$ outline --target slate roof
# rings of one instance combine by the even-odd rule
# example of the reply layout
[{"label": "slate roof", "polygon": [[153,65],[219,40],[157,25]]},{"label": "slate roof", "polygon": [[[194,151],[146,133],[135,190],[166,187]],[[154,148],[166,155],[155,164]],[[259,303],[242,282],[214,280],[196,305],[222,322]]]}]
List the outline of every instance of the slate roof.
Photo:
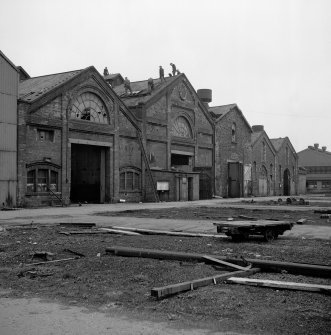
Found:
[{"label": "slate roof", "polygon": [[283,144],[285,140],[285,138],[278,138],[274,139],[270,139],[270,140],[272,143],[276,151],[280,151],[279,150]]},{"label": "slate roof", "polygon": [[327,151],[324,151],[320,149],[315,149],[307,148],[297,153],[300,167],[301,166],[331,166],[331,152]]},{"label": "slate roof", "polygon": [[119,76],[120,77],[123,79],[122,75],[119,73],[113,73],[115,74],[110,74],[102,77],[106,80],[111,80]]},{"label": "slate roof", "polygon": [[19,84],[19,100],[30,103],[34,101],[44,94],[57,87],[64,83],[70,79],[81,73],[85,69],[80,69],[82,70],[78,70],[60,73],[35,77],[28,79],[24,81]]},{"label": "slate roof", "polygon": [[209,111],[211,116],[215,119],[225,116],[231,110],[238,106],[235,104],[230,104],[226,105],[223,105],[219,106],[209,107],[208,110]]},{"label": "slate roof", "polygon": [[131,82],[131,88],[133,93],[126,94],[125,91],[124,84],[114,87],[113,89],[116,93],[127,106],[134,106],[139,104],[137,103],[145,103],[153,97],[160,91],[167,86],[174,82],[178,77],[184,74],[180,74],[172,77],[165,77],[165,81],[162,81],[158,78],[154,79],[154,90],[151,92],[148,91],[148,80],[137,81],[135,82]]}]

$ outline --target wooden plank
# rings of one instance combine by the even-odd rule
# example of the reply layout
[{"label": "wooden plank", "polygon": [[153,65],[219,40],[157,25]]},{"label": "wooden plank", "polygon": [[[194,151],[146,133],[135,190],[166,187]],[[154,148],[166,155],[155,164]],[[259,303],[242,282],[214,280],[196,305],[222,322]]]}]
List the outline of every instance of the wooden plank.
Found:
[{"label": "wooden plank", "polygon": [[226,238],[228,237],[222,235],[216,234],[195,233],[183,232],[168,231],[160,230],[154,230],[139,228],[124,227],[116,226],[114,226],[110,227],[113,229],[117,229],[125,231],[129,231],[136,232],[141,234],[160,235],[172,236],[191,237],[199,237],[218,238]]},{"label": "wooden plank", "polygon": [[248,270],[242,271],[238,271],[225,273],[218,275],[213,276],[194,280],[180,283],[151,289],[151,295],[158,298],[158,299],[167,297],[179,293],[196,289],[196,288],[219,283],[230,277],[239,275],[239,276],[243,274],[248,275],[256,273],[261,270],[257,268],[253,268]]},{"label": "wooden plank", "polygon": [[[267,260],[257,259],[245,259],[255,267],[261,268],[262,271],[275,272],[280,272],[281,270],[285,270],[289,273],[331,278],[331,266],[327,266],[312,264],[285,262]],[[131,257],[139,257],[170,260],[191,261],[204,262],[203,255],[196,253],[189,253],[169,251],[164,251],[153,249],[149,249],[125,247],[114,246],[106,248],[106,253],[120,256]],[[209,256],[232,263],[240,265],[244,265],[244,263],[241,259],[224,257],[212,255],[207,255]]]},{"label": "wooden plank", "polygon": [[231,283],[249,285],[254,286],[274,288],[281,289],[285,289],[305,291],[316,292],[331,294],[331,286],[327,285],[312,284],[308,283],[303,283],[287,282],[270,280],[256,279],[244,278],[240,277],[238,278],[230,277],[225,281]]},{"label": "wooden plank", "polygon": [[115,234],[120,234],[134,236],[141,235],[140,233],[131,231],[122,230],[118,229],[106,228],[99,228],[99,230]]},{"label": "wooden plank", "polygon": [[234,268],[238,270],[245,271],[251,268],[251,265],[247,267],[242,267],[238,265],[227,262],[222,260],[216,259],[216,258],[204,255],[203,258],[214,263],[222,265],[227,267]]},{"label": "wooden plank", "polygon": [[75,257],[73,258],[60,259],[56,260],[49,261],[34,263],[27,263],[22,266],[34,266],[48,264],[62,262],[68,261],[75,260],[79,259],[81,257]]}]

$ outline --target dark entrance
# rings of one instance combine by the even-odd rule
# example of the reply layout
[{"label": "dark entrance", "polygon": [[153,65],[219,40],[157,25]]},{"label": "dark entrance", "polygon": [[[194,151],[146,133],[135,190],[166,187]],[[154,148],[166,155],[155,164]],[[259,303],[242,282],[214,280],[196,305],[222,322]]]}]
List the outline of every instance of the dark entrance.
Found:
[{"label": "dark entrance", "polygon": [[243,167],[241,163],[237,162],[229,162],[228,165],[228,196],[232,198],[240,197],[242,194],[242,190],[243,190],[242,186],[243,176]]},{"label": "dark entrance", "polygon": [[104,165],[102,170],[101,167],[101,154],[103,151],[101,147],[88,145],[72,144],[71,147],[71,188],[70,199],[74,202],[85,202],[100,203],[101,197],[101,178],[104,173]]},{"label": "dark entrance", "polygon": [[284,194],[285,196],[289,196],[290,194],[290,173],[288,169],[287,168],[284,172],[284,180],[283,178],[284,186]]},{"label": "dark entrance", "polygon": [[199,180],[199,198],[200,200],[207,199],[211,199],[212,197],[213,192],[212,177],[212,169],[210,168],[194,168],[194,171],[200,171]]}]

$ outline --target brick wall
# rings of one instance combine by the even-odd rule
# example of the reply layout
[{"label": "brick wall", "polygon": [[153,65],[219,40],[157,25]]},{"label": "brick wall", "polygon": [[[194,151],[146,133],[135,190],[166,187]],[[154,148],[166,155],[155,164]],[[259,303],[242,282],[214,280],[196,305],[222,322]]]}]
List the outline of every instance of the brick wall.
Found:
[{"label": "brick wall", "polygon": [[[215,194],[219,196],[228,197],[228,162],[241,162],[243,165],[251,163],[251,145],[250,147],[251,130],[238,110],[233,109],[218,121],[216,125],[215,148],[215,174],[216,178],[215,187]],[[236,132],[235,141],[232,141],[232,126],[234,122],[236,126]]]}]

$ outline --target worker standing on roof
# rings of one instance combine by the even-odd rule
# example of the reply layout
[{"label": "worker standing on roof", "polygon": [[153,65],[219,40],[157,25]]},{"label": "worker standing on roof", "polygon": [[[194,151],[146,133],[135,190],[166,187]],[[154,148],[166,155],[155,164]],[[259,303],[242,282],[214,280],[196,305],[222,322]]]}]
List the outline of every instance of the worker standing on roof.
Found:
[{"label": "worker standing on roof", "polygon": [[176,74],[176,65],[172,63],[170,63],[170,64],[172,68],[172,75],[175,76]]},{"label": "worker standing on roof", "polygon": [[109,74],[108,68],[106,66],[103,73],[104,76],[108,76]]},{"label": "worker standing on roof", "polygon": [[148,81],[148,91],[151,92],[154,90],[154,83],[153,78],[149,78]]},{"label": "worker standing on roof", "polygon": [[164,74],[164,70],[161,65],[160,67],[159,65],[159,74],[161,81],[165,81]]},{"label": "worker standing on roof", "polygon": [[128,89],[130,92],[131,95],[132,93],[131,84],[129,79],[126,77],[125,78],[124,83],[125,93],[128,94]]}]

